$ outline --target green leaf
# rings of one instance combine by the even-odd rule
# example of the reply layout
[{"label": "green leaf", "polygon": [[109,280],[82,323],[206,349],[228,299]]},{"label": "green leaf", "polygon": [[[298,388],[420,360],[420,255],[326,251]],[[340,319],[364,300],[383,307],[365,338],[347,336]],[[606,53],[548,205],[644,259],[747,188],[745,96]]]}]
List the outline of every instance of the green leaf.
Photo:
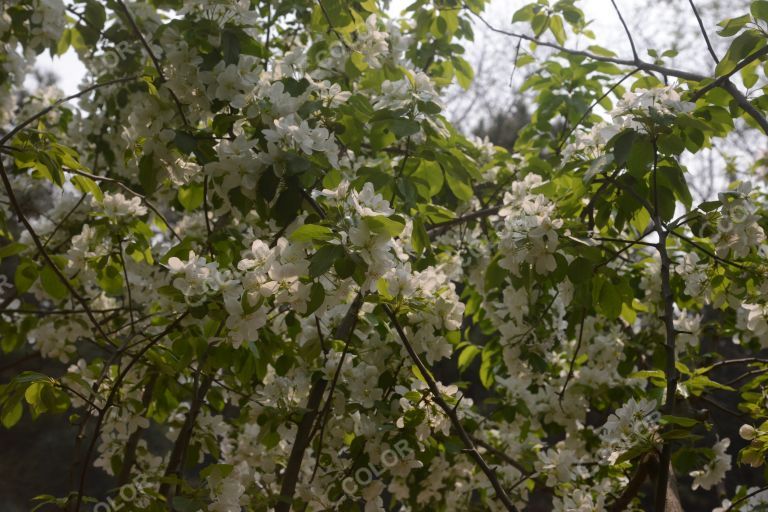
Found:
[{"label": "green leaf", "polygon": [[422,197],[428,199],[438,194],[441,190],[444,184],[444,176],[439,164],[433,161],[421,160],[416,170],[411,176],[415,181],[417,190]]},{"label": "green leaf", "polygon": [[154,163],[154,158],[152,154],[144,154],[139,161],[139,172],[138,177],[143,189],[146,194],[152,194],[156,189],[159,182],[159,169],[157,169]]},{"label": "green leaf", "polygon": [[87,0],[84,12],[84,19],[89,23],[87,24],[99,30],[102,29],[106,21],[106,11],[103,5],[98,0]]},{"label": "green leaf", "polygon": [[764,0],[759,0],[751,2],[750,11],[753,17],[760,20],[768,21],[768,1]]},{"label": "green leaf", "polygon": [[312,224],[305,224],[293,231],[289,237],[292,240],[300,242],[309,242],[317,240],[322,241],[326,241],[334,238],[335,236],[334,232],[329,227]]},{"label": "green leaf", "polygon": [[740,61],[746,58],[754,51],[766,45],[766,40],[764,36],[755,30],[748,30],[736,37],[732,43],[726,54],[716,68],[716,75],[721,76],[729,74],[736,68]]},{"label": "green leaf", "polygon": [[396,237],[401,233],[405,226],[404,221],[399,217],[395,216],[387,217],[379,215],[377,216],[367,216],[363,217],[363,220],[372,232],[383,235],[387,235],[391,237]]},{"label": "green leaf", "polygon": [[445,169],[445,176],[448,186],[457,199],[464,201],[468,201],[474,196],[474,192],[470,184],[470,177],[466,172],[454,166],[447,166]]},{"label": "green leaf", "polygon": [[456,74],[456,78],[459,85],[465,90],[469,89],[474,78],[474,71],[469,63],[464,59],[455,55],[452,60]]},{"label": "green leaf", "polygon": [[84,193],[90,193],[97,201],[101,202],[103,199],[103,194],[99,186],[94,180],[84,176],[78,175],[74,175],[71,179],[72,183],[76,186],[77,189]]},{"label": "green leaf", "polygon": [[600,290],[600,295],[598,307],[601,312],[609,319],[615,320],[620,317],[623,302],[618,287],[609,281],[605,280]]},{"label": "green leaf", "polygon": [[322,304],[325,299],[325,290],[323,285],[319,282],[314,282],[310,290],[310,299],[307,304],[307,309],[304,315],[309,315],[316,311]]},{"label": "green leaf", "polygon": [[529,4],[519,9],[514,13],[512,18],[512,22],[519,22],[530,21],[533,17],[535,12],[534,9],[534,5]]},{"label": "green leaf", "polygon": [[186,497],[180,496],[174,496],[172,501],[174,510],[178,510],[180,512],[198,512],[204,509],[204,505],[196,501]]},{"label": "green leaf", "polygon": [[63,55],[68,50],[71,43],[72,32],[72,28],[68,28],[63,31],[61,36],[57,44],[56,51],[56,55]]},{"label": "green leaf", "polygon": [[16,425],[21,418],[23,413],[23,409],[22,405],[20,401],[17,401],[11,405],[6,404],[3,408],[2,412],[2,416],[0,418],[0,422],[5,428],[9,429]]},{"label": "green leaf", "polygon": [[202,206],[204,197],[203,196],[203,186],[198,184],[194,184],[184,187],[182,187],[178,190],[177,197],[182,206],[188,211],[192,211]]},{"label": "green leaf", "polygon": [[636,139],[638,135],[634,130],[625,130],[614,138],[613,145],[614,160],[617,166],[623,166],[629,158]]},{"label": "green leaf", "polygon": [[431,246],[431,239],[425,227],[423,220],[421,216],[416,216],[413,221],[412,239],[411,242],[414,249],[417,255],[421,255],[425,250]]},{"label": "green leaf", "polygon": [[480,381],[483,386],[487,389],[491,387],[495,379],[493,372],[493,366],[491,357],[492,353],[487,346],[482,352],[482,360],[479,372]]},{"label": "green leaf", "polygon": [[231,30],[226,29],[222,31],[221,38],[221,49],[224,61],[227,65],[235,65],[238,63],[240,54],[240,42],[237,33]]},{"label": "green leaf", "polygon": [[51,377],[42,373],[31,371],[25,371],[20,374],[13,379],[13,382],[17,384],[21,384],[37,382],[51,382]]},{"label": "green leaf", "polygon": [[558,43],[562,45],[566,39],[566,35],[562,18],[558,14],[550,17],[549,28],[554,36]]},{"label": "green leaf", "polygon": [[480,348],[474,345],[469,345],[464,348],[459,356],[457,363],[458,367],[460,371],[464,371],[481,352]]},{"label": "green leaf", "polygon": [[661,418],[661,422],[675,424],[683,427],[690,428],[698,424],[700,422],[697,420],[692,418],[682,417],[670,415],[663,415]]},{"label": "green leaf", "polygon": [[179,130],[176,130],[175,134],[174,143],[175,146],[184,153],[188,155],[192,153],[196,149],[197,143],[196,138],[191,134],[187,132]]},{"label": "green leaf", "polygon": [[686,209],[690,210],[692,203],[692,197],[688,185],[681,168],[676,166],[664,166],[657,169],[659,184],[669,189],[674,193],[675,197],[685,205]]},{"label": "green leaf", "polygon": [[723,37],[729,37],[734,35],[740,31],[744,26],[751,21],[750,15],[744,15],[739,17],[726,20],[717,24],[723,28],[717,34]]},{"label": "green leaf", "polygon": [[26,245],[18,242],[12,242],[0,247],[0,260],[18,254],[26,249],[27,247]]},{"label": "green leaf", "polygon": [[322,247],[311,257],[309,268],[309,276],[315,279],[329,270],[336,260],[343,258],[345,254],[343,247],[329,244]]},{"label": "green leaf", "polygon": [[14,277],[14,283],[19,294],[24,293],[32,286],[39,276],[39,271],[36,264],[29,260],[23,260],[16,269]]},{"label": "green leaf", "polygon": [[391,118],[373,122],[375,129],[381,130],[385,133],[390,132],[398,139],[414,135],[420,131],[420,125],[418,122],[405,118]]},{"label": "green leaf", "polygon": [[48,263],[43,268],[40,274],[40,278],[43,289],[53,298],[57,300],[61,300],[67,297],[69,293],[67,288],[53,269]]}]

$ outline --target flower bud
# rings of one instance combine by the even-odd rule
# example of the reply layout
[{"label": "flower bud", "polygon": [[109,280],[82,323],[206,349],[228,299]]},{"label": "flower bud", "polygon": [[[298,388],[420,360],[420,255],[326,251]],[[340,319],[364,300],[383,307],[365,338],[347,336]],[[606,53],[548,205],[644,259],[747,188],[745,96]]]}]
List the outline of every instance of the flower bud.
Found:
[{"label": "flower bud", "polygon": [[745,424],[740,427],[739,432],[740,437],[745,440],[750,441],[755,438],[757,433],[756,429],[752,426],[748,424]]}]

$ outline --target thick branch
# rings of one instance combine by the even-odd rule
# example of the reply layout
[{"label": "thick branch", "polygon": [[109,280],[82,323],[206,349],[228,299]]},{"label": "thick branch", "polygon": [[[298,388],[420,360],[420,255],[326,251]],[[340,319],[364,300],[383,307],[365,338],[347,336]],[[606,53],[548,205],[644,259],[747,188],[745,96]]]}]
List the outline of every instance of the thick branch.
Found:
[{"label": "thick branch", "polygon": [[166,481],[159,487],[159,493],[166,497],[169,510],[173,510],[172,502],[175,494],[177,486],[173,484],[171,479],[179,476],[186,451],[191,441],[196,421],[205,398],[212,384],[213,377],[209,375],[205,375],[195,393],[189,410],[186,415],[183,423],[173,447],[165,473]]},{"label": "thick branch", "polygon": [[635,472],[626,486],[623,493],[611,504],[606,508],[610,512],[621,512],[627,509],[627,508],[638,493],[648,477],[649,473],[652,473],[658,463],[655,454],[648,454],[641,459]]}]

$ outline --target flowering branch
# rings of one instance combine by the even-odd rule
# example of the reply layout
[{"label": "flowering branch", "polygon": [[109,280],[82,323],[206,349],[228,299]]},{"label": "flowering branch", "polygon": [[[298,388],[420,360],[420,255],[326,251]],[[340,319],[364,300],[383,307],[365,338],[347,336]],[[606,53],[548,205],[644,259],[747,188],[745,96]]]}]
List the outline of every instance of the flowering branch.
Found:
[{"label": "flowering branch", "polygon": [[[311,442],[314,425],[320,409],[322,398],[328,383],[325,378],[320,377],[315,382],[310,390],[305,409],[306,411],[299,422],[295,439],[282,480],[280,495],[280,500],[275,506],[275,512],[290,512],[299,474],[305,452]],[[358,293],[338,327],[335,333],[335,338],[343,340],[348,344],[354,331],[363,301],[362,293]]]},{"label": "flowering branch", "polygon": [[[169,333],[173,331],[190,312],[186,311],[180,315],[165,329],[153,338],[138,352],[118,375],[107,397],[104,405],[99,411],[93,434],[82,463],[82,467],[79,480],[79,486],[75,497],[73,511],[80,512],[80,506],[82,502],[86,479],[90,465],[90,461],[103,424],[106,416],[113,404],[117,393],[120,388],[123,381],[129,372],[133,367],[146,353]],[[82,422],[84,427],[86,422]]]},{"label": "flowering branch", "polygon": [[467,451],[490,481],[499,499],[508,511],[517,510],[508,495],[500,483],[496,474],[488,465],[478,451],[472,439],[463,427],[455,410],[444,400],[436,383],[428,369],[414,349],[401,326],[394,312],[388,305],[384,304],[383,309],[393,324],[404,346],[426,382],[435,402],[447,415],[465,446]]},{"label": "flowering branch", "polygon": [[107,344],[116,347],[116,345],[104,331],[84,297],[79,294],[78,292],[54,262],[46,250],[40,238],[28,220],[25,216],[13,190],[1,158],[0,159],[0,177],[15,213],[30,235],[36,247],[48,266],[52,269],[55,274],[60,281],[67,289],[72,296],[81,306],[91,323]]},{"label": "flowering branch", "polygon": [[[166,78],[162,69],[162,66],[158,58],[154,53],[145,37],[136,23],[127,6],[123,0],[117,0],[117,2],[121,7],[135,34],[148,54],[162,81],[165,82]],[[174,92],[169,87],[168,89],[170,94],[183,121],[185,125],[190,125],[183,111],[182,105],[179,99]]]},{"label": "flowering branch", "polygon": [[72,95],[66,97],[59,100],[28,118],[19,124],[4,136],[0,138],[0,145],[4,145],[8,141],[27,126],[36,120],[46,115],[56,108],[67,102],[85,95],[94,90],[104,87],[121,83],[137,80],[140,76],[131,76],[110,80],[105,82],[94,84]]}]

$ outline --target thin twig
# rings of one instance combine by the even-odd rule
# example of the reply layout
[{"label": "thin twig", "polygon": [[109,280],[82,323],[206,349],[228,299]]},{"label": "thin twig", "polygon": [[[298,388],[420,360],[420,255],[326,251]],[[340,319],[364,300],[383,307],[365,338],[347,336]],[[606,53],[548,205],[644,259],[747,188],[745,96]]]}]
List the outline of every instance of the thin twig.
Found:
[{"label": "thin twig", "polygon": [[750,498],[764,491],[768,490],[768,485],[767,485],[753,491],[738,499],[731,503],[729,507],[724,512],[729,512],[735,508],[738,505]]},{"label": "thin twig", "polygon": [[[123,0],[117,0],[117,2],[122,8],[128,21],[132,28],[136,37],[138,37],[152,61],[154,66],[163,82],[167,81],[163,71],[162,66],[158,58],[154,53],[150,46],[127,7]],[[173,91],[169,87],[168,90],[185,125],[190,125],[183,111],[182,105],[179,99]]]},{"label": "thin twig", "polygon": [[426,227],[427,232],[443,229],[447,229],[470,221],[479,219],[498,214],[501,207],[497,206],[498,207],[485,208],[448,221],[436,223]]},{"label": "thin twig", "polygon": [[118,390],[121,384],[129,372],[133,367],[143,356],[148,351],[160,341],[164,337],[178,326],[183,319],[187,316],[188,312],[184,312],[178,317],[164,330],[153,338],[136,354],[132,358],[123,370],[119,372],[103,406],[100,411],[98,416],[92,437],[82,463],[82,469],[80,474],[78,490],[75,499],[74,511],[79,512],[83,497],[84,490],[91,459],[95,446],[100,434],[101,427],[109,410],[113,404]]},{"label": "thin twig", "polygon": [[610,0],[617,14],[626,34],[629,41],[635,62],[639,62],[639,58],[632,35],[617,5],[614,0]]},{"label": "thin twig", "polygon": [[144,195],[135,191],[119,180],[109,177],[92,174],[81,170],[73,169],[69,169],[68,171],[91,179],[97,181],[102,181],[114,184],[131,194],[141,199],[147,206],[151,210],[161,219],[175,238],[180,242],[182,241],[181,237],[177,234],[164,214],[162,214],[156,206]]},{"label": "thin twig", "polygon": [[632,76],[640,71],[640,69],[636,68],[625,75],[611,86],[607,91],[594,101],[586,110],[577,122],[572,127],[568,133],[562,138],[558,148],[558,154],[561,152],[564,145],[575,131],[584,121],[590,114],[596,106],[606,98],[625,81]]},{"label": "thin twig", "polygon": [[1,158],[0,159],[0,176],[14,211],[21,222],[28,232],[38,250],[45,261],[51,268],[61,282],[67,289],[74,299],[80,304],[91,323],[106,342],[113,347],[117,346],[104,331],[93,313],[84,297],[80,295],[67,278],[54,262],[46,250],[41,240],[28,220],[25,216],[21,207],[13,190]]},{"label": "thin twig", "polygon": [[750,270],[746,266],[718,256],[714,253],[685,235],[679,233],[672,228],[669,233],[682,240],[706,254],[708,256],[721,263],[732,266],[741,270]]},{"label": "thin twig", "polygon": [[65,215],[57,224],[54,229],[51,233],[46,239],[43,245],[44,249],[48,245],[53,238],[61,227],[66,221],[79,207],[83,202],[87,196],[87,193],[83,193],[79,200],[77,202]]},{"label": "thin twig", "polygon": [[694,14],[697,20],[702,35],[705,40],[707,46],[710,54],[715,62],[715,63],[719,64],[720,61],[712,45],[704,25],[701,17],[695,5],[693,0],[688,0]]},{"label": "thin twig", "polygon": [[569,368],[567,375],[562,388],[558,395],[558,402],[562,410],[562,401],[567,389],[568,384],[574,374],[575,362],[578,356],[582,344],[584,327],[586,316],[583,310],[582,312],[577,343],[574,353],[570,361]]}]

